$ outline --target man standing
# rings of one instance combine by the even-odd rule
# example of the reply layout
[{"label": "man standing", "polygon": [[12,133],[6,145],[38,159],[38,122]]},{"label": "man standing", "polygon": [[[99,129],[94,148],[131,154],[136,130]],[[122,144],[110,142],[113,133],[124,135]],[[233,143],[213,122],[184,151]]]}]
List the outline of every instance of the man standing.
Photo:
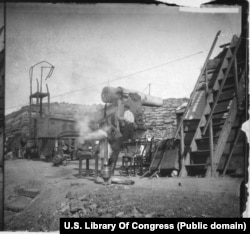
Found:
[{"label": "man standing", "polygon": [[114,173],[114,169],[115,170],[119,155],[119,154],[121,150],[122,139],[122,135],[118,129],[111,124],[107,126],[106,127],[106,128],[108,136],[108,141],[110,145],[112,152],[108,163],[111,167],[111,174],[113,177]]},{"label": "man standing", "polygon": [[[99,148],[99,154],[103,156],[104,159],[102,165],[103,166],[104,161],[107,160],[109,161],[104,162],[108,164],[104,164],[110,166],[111,174],[112,175],[114,175],[114,170],[115,170],[121,148],[122,142],[122,135],[117,127],[115,127],[110,121],[107,121],[100,123],[99,128],[100,126],[100,129],[107,133],[108,148],[110,145],[110,147],[108,150],[108,152],[105,152],[105,148],[107,143],[105,139],[101,139],[100,141]],[[107,155],[104,154],[107,153],[109,154]],[[107,156],[109,155],[110,153],[110,156]]]},{"label": "man standing", "polygon": [[131,111],[129,105],[124,104],[124,116],[119,118],[119,119],[123,121],[123,137],[124,141],[126,141],[133,138],[134,130],[134,126],[135,120],[134,115]]}]

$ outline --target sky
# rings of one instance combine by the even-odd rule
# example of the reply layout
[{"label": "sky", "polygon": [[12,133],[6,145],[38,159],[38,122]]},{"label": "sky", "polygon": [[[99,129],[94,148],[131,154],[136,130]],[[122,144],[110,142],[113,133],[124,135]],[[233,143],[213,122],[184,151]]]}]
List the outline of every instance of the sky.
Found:
[{"label": "sky", "polygon": [[[240,35],[241,27],[241,12],[239,8],[231,13],[211,13],[199,11],[192,12],[192,8],[171,7],[162,5],[114,4],[57,4],[13,3],[7,4],[6,15],[6,60],[5,115],[17,110],[29,103],[30,88],[29,71],[30,67],[41,61],[47,61],[55,67],[52,76],[46,80],[51,94],[51,102],[61,102],[83,104],[97,104],[102,103],[101,96],[102,89],[106,86],[121,87],[148,93],[150,83],[150,94],[164,99],[189,97],[192,91],[216,34],[221,29],[221,33],[212,57],[220,52],[219,45],[230,42],[234,34]],[[41,67],[37,66],[34,69],[34,80],[41,76]],[[46,76],[46,70],[43,75]]]}]

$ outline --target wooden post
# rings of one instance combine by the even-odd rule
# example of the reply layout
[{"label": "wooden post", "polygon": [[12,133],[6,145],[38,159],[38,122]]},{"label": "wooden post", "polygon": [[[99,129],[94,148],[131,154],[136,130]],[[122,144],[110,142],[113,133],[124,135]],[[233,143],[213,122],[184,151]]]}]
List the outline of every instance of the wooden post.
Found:
[{"label": "wooden post", "polygon": [[235,74],[234,78],[235,84],[235,90],[237,102],[237,107],[239,110],[239,96],[238,81],[239,83],[238,76],[237,61],[237,57],[235,57],[234,64],[234,70]]},{"label": "wooden post", "polygon": [[234,151],[235,147],[237,144],[241,131],[241,129],[239,128],[236,136],[234,140],[233,145],[231,149],[230,153],[228,157],[225,165],[223,171],[223,176],[225,176],[226,172],[230,162],[232,156]]},{"label": "wooden post", "polygon": [[82,161],[83,159],[81,155],[79,155],[79,177],[82,177]]},{"label": "wooden post", "polygon": [[184,150],[185,147],[184,142],[184,131],[183,122],[180,128],[180,153],[181,169],[181,176],[186,176],[187,174],[187,172],[185,166]]},{"label": "wooden post", "polygon": [[186,158],[185,159],[184,152],[185,147],[184,140],[184,129],[183,122],[181,122],[183,117],[183,116],[179,114],[178,116],[177,114],[177,122],[182,123],[178,126],[180,126],[179,130],[180,132],[180,171],[179,176],[182,177],[186,177],[187,175],[187,171],[185,165],[187,163],[185,163],[189,158],[188,154]]},{"label": "wooden post", "polygon": [[[214,154],[213,156],[214,150],[213,133],[213,128],[212,117],[209,123],[209,140],[210,158],[210,166],[209,164],[207,170],[206,175],[207,177],[214,176],[215,176],[214,165]],[[208,103],[208,88],[207,73],[207,69],[205,69],[205,94],[206,106]]]},{"label": "wooden post", "polygon": [[99,163],[98,155],[95,155],[95,179],[97,179],[98,175],[98,161]]},{"label": "wooden post", "polygon": [[214,176],[215,176],[216,172],[214,162],[214,149],[213,134],[213,123],[211,118],[209,125],[209,138],[210,152],[211,168],[211,175]]},{"label": "wooden post", "polygon": [[90,175],[89,162],[90,159],[89,156],[86,156],[86,175],[89,176]]}]

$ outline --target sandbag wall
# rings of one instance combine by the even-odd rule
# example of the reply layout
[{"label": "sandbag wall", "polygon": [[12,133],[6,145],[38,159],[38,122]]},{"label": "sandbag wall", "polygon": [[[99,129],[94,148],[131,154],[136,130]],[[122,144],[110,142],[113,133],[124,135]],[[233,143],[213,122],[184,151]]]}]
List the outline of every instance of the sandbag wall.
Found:
[{"label": "sandbag wall", "polygon": [[176,112],[176,108],[178,107],[185,102],[189,101],[188,100],[187,98],[182,98],[178,99],[174,98],[164,99],[163,106],[161,107],[144,107],[144,120],[146,124],[149,128],[145,133],[145,135],[153,136],[156,138],[170,138],[174,135],[177,125]]}]

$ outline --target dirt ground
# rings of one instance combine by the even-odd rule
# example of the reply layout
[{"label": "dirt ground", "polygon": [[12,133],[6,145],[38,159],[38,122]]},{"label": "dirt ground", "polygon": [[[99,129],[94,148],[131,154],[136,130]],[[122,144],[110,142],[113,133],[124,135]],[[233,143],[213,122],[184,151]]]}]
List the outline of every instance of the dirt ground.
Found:
[{"label": "dirt ground", "polygon": [[[99,183],[96,183],[93,176],[78,178],[78,161],[69,161],[67,166],[54,167],[51,162],[37,161],[31,161],[24,159],[5,161],[5,195],[4,226],[5,230],[52,231],[59,230],[59,217],[157,217],[161,218],[176,217],[240,217],[239,198],[240,178],[231,178],[227,177],[223,178],[197,178],[193,177],[181,178],[160,177],[156,178],[141,178],[137,176],[126,177],[120,176],[117,169],[115,178],[122,178],[134,181],[134,184],[130,185],[118,184],[104,185],[101,178],[98,178]],[[34,198],[20,195],[20,189],[30,189],[38,193]],[[90,168],[95,168],[91,163]]]}]

